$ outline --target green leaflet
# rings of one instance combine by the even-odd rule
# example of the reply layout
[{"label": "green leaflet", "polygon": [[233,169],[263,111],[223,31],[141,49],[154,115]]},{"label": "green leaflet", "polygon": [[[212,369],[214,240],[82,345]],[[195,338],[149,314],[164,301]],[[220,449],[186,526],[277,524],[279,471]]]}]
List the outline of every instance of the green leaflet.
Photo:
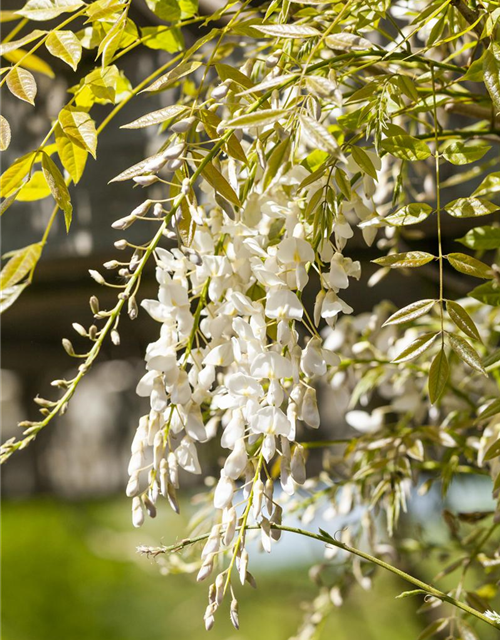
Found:
[{"label": "green leaflet", "polygon": [[500,248],[500,227],[486,226],[476,227],[468,231],[466,235],[456,241],[471,249],[478,251],[490,250]]},{"label": "green leaflet", "polygon": [[444,257],[446,257],[453,268],[458,271],[464,274],[479,278],[488,279],[493,277],[493,271],[489,266],[477,259],[462,253],[451,253]]},{"label": "green leaflet", "polygon": [[410,304],[399,310],[393,314],[384,322],[383,326],[394,324],[399,324],[411,321],[425,314],[430,311],[436,302],[434,299],[425,299]]},{"label": "green leaflet", "polygon": [[434,404],[439,400],[445,389],[449,376],[449,366],[447,357],[443,346],[433,360],[429,372],[429,382],[428,380],[429,397],[432,404]]},{"label": "green leaflet", "polygon": [[68,233],[71,224],[72,216],[72,206],[69,191],[64,179],[60,171],[57,166],[53,161],[46,153],[42,153],[42,168],[43,172],[52,194],[58,206],[63,210],[65,219],[66,229]]},{"label": "green leaflet", "polygon": [[441,154],[447,161],[455,165],[464,165],[481,159],[492,147],[484,143],[466,142],[459,141],[448,144]]},{"label": "green leaflet", "polygon": [[483,64],[484,82],[492,100],[496,113],[500,112],[500,47],[497,42],[493,42],[484,54]]},{"label": "green leaflet", "polygon": [[40,243],[36,243],[15,251],[11,256],[9,260],[3,268],[0,274],[0,289],[6,289],[15,285],[27,275],[36,264],[40,257],[43,245]]},{"label": "green leaflet", "polygon": [[387,216],[382,220],[393,226],[407,226],[417,224],[423,221],[434,211],[430,205],[423,203],[412,203],[403,207],[394,213]]},{"label": "green leaflet", "polygon": [[381,143],[381,148],[400,159],[413,162],[427,159],[431,154],[430,149],[426,143],[409,135],[398,135],[383,139]]},{"label": "green leaflet", "polygon": [[498,206],[484,198],[472,197],[460,198],[449,203],[443,208],[451,215],[458,218],[463,218],[487,215],[498,210]]},{"label": "green leaflet", "polygon": [[422,266],[430,262],[436,258],[430,253],[419,251],[410,251],[405,253],[399,253],[391,254],[371,261],[384,267],[397,268],[413,268]]},{"label": "green leaflet", "polygon": [[415,358],[422,354],[425,351],[433,344],[440,334],[438,331],[421,335],[391,361],[397,364],[406,362]]},{"label": "green leaflet", "polygon": [[492,281],[478,286],[469,293],[469,297],[470,296],[485,304],[493,306],[500,306],[500,284],[496,280],[492,280]]},{"label": "green leaflet", "polygon": [[458,328],[471,338],[482,342],[477,328],[472,319],[464,308],[456,302],[447,299],[446,304],[446,309],[451,319]]},{"label": "green leaflet", "polygon": [[448,334],[448,339],[451,347],[461,360],[477,371],[486,375],[487,375],[481,362],[481,360],[478,354],[472,346],[465,340],[459,336],[454,334]]}]

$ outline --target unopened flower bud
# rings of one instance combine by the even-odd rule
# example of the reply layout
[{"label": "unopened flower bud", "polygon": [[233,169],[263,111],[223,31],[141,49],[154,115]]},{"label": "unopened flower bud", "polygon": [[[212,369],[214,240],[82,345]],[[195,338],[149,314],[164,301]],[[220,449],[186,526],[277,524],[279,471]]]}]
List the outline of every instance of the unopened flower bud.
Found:
[{"label": "unopened flower bud", "polygon": [[62,341],[63,348],[64,348],[67,354],[71,356],[75,356],[76,355],[72,344],[67,338],[63,338]]},{"label": "unopened flower bud", "polygon": [[73,328],[79,335],[84,337],[87,336],[87,332],[83,326],[80,324],[75,322],[71,324]]},{"label": "unopened flower bud", "polygon": [[114,260],[111,260],[106,262],[102,265],[107,269],[110,270],[118,268],[120,265],[118,261]]},{"label": "unopened flower bud", "polygon": [[156,517],[157,513],[156,507],[148,496],[144,496],[144,504],[148,513],[149,517],[154,518]]},{"label": "unopened flower bud", "polygon": [[88,333],[89,337],[91,340],[95,340],[97,338],[98,330],[96,325],[92,325],[89,327],[89,331]]},{"label": "unopened flower bud", "polygon": [[229,83],[223,82],[212,90],[211,96],[216,100],[220,100],[224,98],[227,94],[229,90]]},{"label": "unopened flower bud", "polygon": [[265,63],[267,68],[272,68],[276,66],[279,62],[281,57],[282,51],[278,50],[274,52],[266,59]]},{"label": "unopened flower bud", "polygon": [[210,554],[204,561],[197,575],[196,581],[200,582],[206,579],[210,574],[212,572],[213,566],[214,554]]},{"label": "unopened flower bud", "polygon": [[128,315],[131,320],[133,320],[137,318],[138,314],[138,306],[135,297],[131,297],[128,301]]},{"label": "unopened flower bud", "polygon": [[98,271],[91,269],[89,269],[89,273],[90,275],[97,283],[102,285],[106,283],[103,277]]},{"label": "unopened flower bud", "polygon": [[120,344],[120,336],[118,331],[114,329],[113,329],[110,334],[111,340],[114,346],[119,346]]},{"label": "unopened flower bud", "polygon": [[95,296],[91,296],[89,303],[92,313],[97,314],[99,311],[99,302],[97,297]]},{"label": "unopened flower bud", "polygon": [[[132,215],[128,215],[117,220],[112,223],[111,226],[113,229],[120,230],[124,230],[131,226],[135,222],[136,218]],[[116,242],[115,245],[116,247]]]},{"label": "unopened flower bud", "polygon": [[176,133],[183,133],[189,130],[196,120],[196,116],[192,116],[181,120],[171,125],[170,129]]},{"label": "unopened flower bud", "polygon": [[189,193],[190,187],[190,179],[188,178],[184,178],[183,183],[182,181],[181,191],[183,195],[187,195]]},{"label": "unopened flower bud", "polygon": [[127,485],[126,490],[126,496],[132,498],[137,496],[139,492],[139,477],[138,473],[133,473],[130,478]]},{"label": "unopened flower bud", "polygon": [[177,159],[181,156],[185,148],[185,143],[182,142],[177,144],[170,147],[165,151],[163,153],[163,157],[168,160],[172,160]]},{"label": "unopened flower bud", "polygon": [[114,242],[114,245],[117,250],[123,250],[128,246],[128,242],[124,239],[121,239]]},{"label": "unopened flower bud", "polygon": [[159,218],[163,216],[164,211],[163,207],[161,203],[157,203],[154,205],[153,212],[153,216]]},{"label": "unopened flower bud", "polygon": [[133,179],[136,183],[143,187],[149,186],[154,183],[158,181],[158,177],[155,175],[143,175],[139,176],[135,176]]},{"label": "unopened flower bud", "polygon": [[167,170],[172,172],[176,171],[182,166],[183,162],[183,160],[179,159],[175,159],[173,160],[169,160],[166,166]]},{"label": "unopened flower bud", "polygon": [[238,607],[238,603],[237,601],[234,597],[231,602],[230,611],[230,618],[232,623],[236,630],[239,630],[239,622]]},{"label": "unopened flower bud", "polygon": [[132,501],[132,520],[133,526],[137,528],[141,526],[144,522],[144,512],[142,503],[140,497],[134,497]]},{"label": "unopened flower bud", "polygon": [[151,206],[152,202],[152,201],[148,199],[138,206],[132,211],[130,215],[136,217],[140,217],[145,216]]}]

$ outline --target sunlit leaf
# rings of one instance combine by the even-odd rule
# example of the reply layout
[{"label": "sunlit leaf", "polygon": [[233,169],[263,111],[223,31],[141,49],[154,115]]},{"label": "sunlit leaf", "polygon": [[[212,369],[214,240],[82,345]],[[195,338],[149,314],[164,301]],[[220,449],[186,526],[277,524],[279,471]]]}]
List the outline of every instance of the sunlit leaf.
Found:
[{"label": "sunlit leaf", "polygon": [[71,177],[74,183],[77,184],[82,176],[86,163],[88,152],[66,135],[58,123],[55,128],[55,139],[59,157],[63,166]]},{"label": "sunlit leaf", "polygon": [[15,251],[12,256],[3,268],[0,274],[0,289],[4,289],[12,286],[16,284],[29,273],[36,264],[40,257],[43,245],[40,243],[36,243]]},{"label": "sunlit leaf", "polygon": [[30,152],[15,160],[13,164],[3,173],[0,179],[0,197],[6,197],[20,185],[25,177],[26,177],[35,158],[36,152]]},{"label": "sunlit leaf", "polygon": [[214,167],[212,163],[209,163],[203,168],[202,175],[206,180],[214,189],[217,193],[236,206],[241,206],[241,202],[231,186],[218,170]]},{"label": "sunlit leaf", "polygon": [[124,129],[138,129],[162,123],[175,117],[182,113],[186,112],[187,108],[181,105],[171,105],[147,114],[121,127]]},{"label": "sunlit leaf", "polygon": [[51,191],[49,186],[42,171],[34,171],[27,183],[22,186],[17,196],[17,200],[21,202],[29,202],[43,199],[51,195]]},{"label": "sunlit leaf", "polygon": [[143,91],[147,92],[164,90],[180,79],[192,73],[201,66],[203,63],[199,61],[192,60],[181,64],[167,73],[161,76],[145,89]]},{"label": "sunlit leaf", "polygon": [[316,120],[302,113],[299,117],[305,136],[305,142],[310,148],[319,149],[331,154],[337,154],[339,151],[339,147],[338,143],[331,133],[320,123]]},{"label": "sunlit leaf", "polygon": [[0,55],[4,56],[5,54],[15,50],[32,41],[46,34],[46,31],[37,29],[23,37],[17,40],[13,40],[9,42],[0,44]]},{"label": "sunlit leaf", "polygon": [[460,198],[447,204],[444,208],[449,214],[455,217],[463,218],[487,215],[499,210],[499,207],[493,203],[483,198],[471,197],[466,198]]},{"label": "sunlit leaf", "polygon": [[422,266],[430,262],[436,258],[430,253],[419,251],[410,251],[403,253],[395,253],[373,260],[373,262],[384,267],[397,268],[413,268]]},{"label": "sunlit leaf", "polygon": [[10,126],[6,118],[2,115],[0,115],[0,151],[5,151],[9,147],[11,139],[11,131]]},{"label": "sunlit leaf", "polygon": [[66,229],[68,231],[71,224],[72,216],[72,206],[69,191],[64,179],[58,167],[48,155],[44,153],[42,155],[42,169],[53,196],[59,208],[63,210],[65,219]]},{"label": "sunlit leaf", "polygon": [[458,141],[450,144],[443,150],[442,155],[447,161],[455,165],[464,165],[481,159],[492,147],[488,145],[480,142],[479,143]]},{"label": "sunlit leaf", "polygon": [[428,146],[425,142],[413,137],[409,135],[396,135],[384,139],[381,143],[381,148],[390,153],[397,158],[409,161],[415,161],[424,160],[430,156],[431,152]]},{"label": "sunlit leaf", "polygon": [[373,44],[365,38],[348,32],[341,32],[327,36],[326,41],[327,46],[333,49],[350,51],[353,50],[369,50],[373,48]]},{"label": "sunlit leaf", "polygon": [[254,28],[266,35],[282,38],[293,38],[291,39],[314,37],[321,35],[319,31],[313,27],[306,25],[281,24],[277,25],[253,25]]},{"label": "sunlit leaf", "polygon": [[458,328],[471,338],[476,340],[481,341],[480,335],[474,322],[465,309],[458,303],[447,299],[446,304],[446,308],[449,315],[452,320]]},{"label": "sunlit leaf", "polygon": [[500,306],[500,284],[495,280],[491,280],[493,281],[480,285],[472,290],[468,295],[472,297],[485,304],[493,306]]},{"label": "sunlit leaf", "polygon": [[225,123],[227,127],[232,129],[263,126],[275,123],[276,122],[289,114],[288,110],[280,110],[262,110],[255,113],[242,115],[230,120]]},{"label": "sunlit leaf", "polygon": [[5,288],[0,289],[0,314],[4,313],[8,308],[14,304],[23,291],[29,284],[29,282],[23,282],[25,283],[18,284]]},{"label": "sunlit leaf", "polygon": [[464,274],[479,278],[488,279],[493,277],[493,271],[489,266],[477,259],[462,253],[449,253],[446,257],[453,268],[458,271]]},{"label": "sunlit leaf", "polygon": [[393,363],[401,363],[406,362],[415,358],[422,354],[425,351],[433,344],[440,334],[439,332],[434,332],[432,333],[428,333],[421,335],[392,360]]},{"label": "sunlit leaf", "polygon": [[52,55],[61,59],[71,67],[76,70],[82,54],[82,46],[80,42],[73,32],[68,30],[60,30],[51,32],[46,41],[46,46],[48,50]]},{"label": "sunlit leaf", "polygon": [[423,203],[412,203],[403,207],[394,213],[387,216],[383,219],[383,221],[393,226],[407,226],[417,224],[423,221],[434,211],[430,205]]},{"label": "sunlit leaf", "polygon": [[482,227],[476,227],[468,231],[466,235],[456,240],[470,249],[480,251],[500,248],[500,227],[484,226]]},{"label": "sunlit leaf", "polygon": [[30,71],[18,66],[19,67],[13,67],[6,77],[6,82],[9,89],[14,96],[34,106],[34,101],[37,91],[36,81]]},{"label": "sunlit leaf", "polygon": [[29,0],[22,9],[17,11],[17,14],[34,21],[44,21],[53,19],[66,12],[72,12],[78,9],[84,4],[82,0]]},{"label": "sunlit leaf", "polygon": [[449,376],[449,366],[447,357],[443,346],[433,360],[429,372],[429,383],[428,381],[429,396],[431,403],[434,404],[439,400],[445,389]]},{"label": "sunlit leaf", "polygon": [[65,107],[60,112],[58,118],[60,124],[65,134],[71,138],[75,142],[90,153],[94,158],[96,157],[97,135],[94,121],[87,112],[73,107]]},{"label": "sunlit leaf", "polygon": [[26,51],[22,49],[17,49],[3,55],[3,57],[10,62],[14,64],[23,63],[19,66],[33,72],[40,73],[54,79],[55,74],[50,65],[35,54],[30,54]]},{"label": "sunlit leaf", "polygon": [[449,343],[452,348],[462,361],[463,361],[475,370],[486,375],[483,365],[481,364],[481,360],[478,354],[472,346],[465,340],[459,336],[451,333],[448,336]]},{"label": "sunlit leaf", "polygon": [[425,299],[410,304],[399,310],[393,314],[384,322],[383,326],[394,324],[399,324],[409,322],[419,317],[424,315],[430,311],[436,302],[434,299]]},{"label": "sunlit leaf", "polygon": [[500,113],[500,47],[498,42],[493,42],[485,52],[483,62],[484,82],[492,100],[496,113]]}]

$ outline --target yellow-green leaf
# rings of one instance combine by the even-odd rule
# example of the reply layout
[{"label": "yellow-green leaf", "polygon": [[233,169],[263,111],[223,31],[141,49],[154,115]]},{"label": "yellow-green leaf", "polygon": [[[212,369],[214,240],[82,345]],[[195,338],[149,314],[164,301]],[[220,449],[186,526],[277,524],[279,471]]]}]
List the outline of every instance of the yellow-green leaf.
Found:
[{"label": "yellow-green leaf", "polygon": [[432,333],[428,333],[421,335],[392,360],[393,363],[402,363],[413,359],[419,356],[431,346],[440,334],[437,332]]},{"label": "yellow-green leaf", "polygon": [[447,356],[443,347],[433,359],[429,372],[429,383],[428,381],[429,396],[431,404],[435,404],[441,396],[446,386],[449,376],[449,366]]},{"label": "yellow-green leaf", "polygon": [[10,126],[6,118],[2,115],[0,115],[0,151],[6,150],[9,146],[11,139],[11,131]]},{"label": "yellow-green leaf", "polygon": [[500,227],[486,226],[476,227],[468,231],[465,236],[456,241],[471,249],[483,251],[500,248]]},{"label": "yellow-green leaf", "polygon": [[465,340],[458,335],[448,334],[449,344],[461,360],[477,371],[486,375],[487,375],[481,363],[481,360],[478,354],[472,346]]},{"label": "yellow-green leaf", "polygon": [[29,180],[20,190],[16,199],[22,202],[27,202],[40,200],[51,195],[50,187],[49,186],[42,171],[35,171]]},{"label": "yellow-green leaf", "polygon": [[181,78],[190,74],[200,67],[204,63],[192,60],[181,64],[169,72],[161,76],[148,87],[142,91],[148,92],[153,91],[160,91],[165,89]]},{"label": "yellow-green leaf", "polygon": [[29,282],[26,282],[19,284],[0,290],[0,314],[4,313],[10,306],[12,306],[17,299],[21,294],[25,288],[29,285]]},{"label": "yellow-green leaf", "polygon": [[463,218],[487,215],[499,210],[499,207],[493,203],[483,198],[473,197],[469,197],[467,198],[460,198],[447,204],[444,208],[449,214],[455,217]]},{"label": "yellow-green leaf", "polygon": [[484,82],[492,100],[496,113],[500,112],[500,48],[497,42],[493,42],[489,48],[484,52],[483,64]]},{"label": "yellow-green leaf", "polygon": [[10,259],[3,268],[0,274],[0,289],[5,289],[18,283],[21,279],[27,275],[36,264],[41,255],[42,247],[42,243],[36,243],[15,251]]},{"label": "yellow-green leaf", "polygon": [[65,134],[71,138],[75,142],[90,153],[94,158],[96,157],[97,135],[94,121],[86,111],[77,109],[72,107],[66,107],[59,112],[58,120]]},{"label": "yellow-green leaf", "polygon": [[407,226],[417,224],[426,219],[432,212],[432,208],[430,205],[423,203],[412,203],[403,207],[394,213],[387,216],[383,219],[383,221],[393,226]]},{"label": "yellow-green leaf", "polygon": [[185,112],[187,108],[181,105],[171,105],[149,113],[127,124],[119,127],[125,129],[137,129],[146,127],[161,123],[171,119]]},{"label": "yellow-green leaf", "polygon": [[36,39],[46,34],[46,31],[36,29],[22,38],[5,43],[0,44],[0,55],[3,56],[7,53],[11,52]]},{"label": "yellow-green leaf", "polygon": [[411,251],[404,253],[400,253],[390,254],[372,261],[384,267],[397,268],[413,268],[422,266],[434,260],[434,256],[430,253],[419,251]]},{"label": "yellow-green leaf", "polygon": [[251,25],[257,30],[266,35],[282,38],[298,39],[321,36],[321,33],[313,27],[307,25],[287,24],[278,24],[274,25]]},{"label": "yellow-green leaf", "polygon": [[339,147],[338,143],[331,133],[321,124],[314,119],[302,113],[299,117],[302,128],[305,134],[305,142],[310,148],[319,149],[331,154],[337,154],[339,151]]},{"label": "yellow-green leaf", "polygon": [[62,60],[75,70],[76,70],[82,54],[82,46],[79,40],[71,30],[52,31],[45,42],[48,50],[52,55]]},{"label": "yellow-green leaf", "polygon": [[233,204],[239,207],[241,206],[241,202],[231,186],[219,171],[214,167],[212,163],[209,163],[203,168],[202,175],[205,179],[214,189],[217,193]]},{"label": "yellow-green leaf", "polygon": [[17,50],[4,54],[4,58],[13,64],[17,64],[22,61],[22,67],[28,70],[46,75],[50,78],[54,78],[55,74],[50,65],[35,54],[30,54],[26,51],[22,49],[17,49]]},{"label": "yellow-green leaf", "polygon": [[0,179],[0,197],[6,197],[19,186],[27,175],[34,160],[36,153],[34,152],[30,152],[15,160],[13,164],[3,173]]},{"label": "yellow-green leaf", "polygon": [[44,153],[42,155],[42,169],[53,196],[58,206],[63,210],[65,219],[66,229],[68,232],[70,227],[72,218],[72,206],[69,191],[64,179],[58,167],[48,155]]},{"label": "yellow-green leaf", "polygon": [[488,265],[472,257],[462,253],[451,253],[446,256],[451,266],[456,270],[464,274],[479,278],[488,279],[493,277],[493,271]]},{"label": "yellow-green leaf", "polygon": [[228,121],[224,124],[229,128],[234,129],[252,127],[258,127],[272,124],[290,113],[288,110],[275,110],[272,109],[268,110],[262,110],[254,113],[242,115]]},{"label": "yellow-green leaf", "polygon": [[495,280],[491,281],[478,286],[469,293],[470,296],[485,304],[493,306],[500,306],[500,284]]},{"label": "yellow-green leaf", "polygon": [[425,314],[432,309],[436,301],[433,299],[425,299],[410,304],[399,310],[393,314],[384,322],[383,326],[394,324],[399,324],[409,322]]},{"label": "yellow-green leaf", "polygon": [[396,135],[384,139],[381,143],[381,148],[390,153],[397,158],[409,161],[415,161],[424,160],[430,156],[431,152],[428,146],[425,142],[413,137],[409,135]]},{"label": "yellow-green leaf", "polygon": [[468,313],[461,305],[454,301],[448,300],[446,303],[446,309],[451,319],[458,328],[471,338],[481,342],[481,338],[474,322]]},{"label": "yellow-green leaf", "polygon": [[80,146],[74,143],[72,139],[66,135],[58,123],[55,128],[55,137],[56,145],[59,157],[63,166],[71,177],[76,185],[79,181],[85,168],[88,152]]},{"label": "yellow-green leaf", "polygon": [[479,142],[467,142],[457,141],[450,144],[443,150],[442,155],[447,161],[455,165],[464,165],[479,160],[484,156],[486,152],[490,150],[492,146]]},{"label": "yellow-green leaf", "polygon": [[82,0],[29,0],[22,9],[15,12],[19,15],[34,21],[44,21],[53,19],[66,12],[72,12],[84,5]]},{"label": "yellow-green leaf", "polygon": [[7,85],[12,94],[22,100],[34,105],[34,101],[37,91],[37,86],[33,75],[27,70],[19,66],[14,68],[7,74],[6,81]]}]

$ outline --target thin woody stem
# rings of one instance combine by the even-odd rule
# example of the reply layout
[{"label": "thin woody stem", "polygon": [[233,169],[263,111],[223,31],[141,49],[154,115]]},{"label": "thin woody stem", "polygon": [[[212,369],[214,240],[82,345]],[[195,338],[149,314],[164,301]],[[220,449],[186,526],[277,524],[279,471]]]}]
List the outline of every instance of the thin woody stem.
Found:
[{"label": "thin woody stem", "polygon": [[[314,533],[304,529],[271,523],[271,529],[292,533],[316,540],[335,547],[380,567],[390,572],[413,585],[426,594],[448,603],[498,630],[500,626],[484,614],[444,592],[425,582],[370,554],[350,545],[339,541],[325,533]],[[172,545],[153,548],[139,547],[138,551],[146,555],[155,555],[177,552],[196,543],[207,539],[211,533],[207,533],[191,538],[184,539]],[[245,525],[246,530],[260,530],[260,525]]]}]

